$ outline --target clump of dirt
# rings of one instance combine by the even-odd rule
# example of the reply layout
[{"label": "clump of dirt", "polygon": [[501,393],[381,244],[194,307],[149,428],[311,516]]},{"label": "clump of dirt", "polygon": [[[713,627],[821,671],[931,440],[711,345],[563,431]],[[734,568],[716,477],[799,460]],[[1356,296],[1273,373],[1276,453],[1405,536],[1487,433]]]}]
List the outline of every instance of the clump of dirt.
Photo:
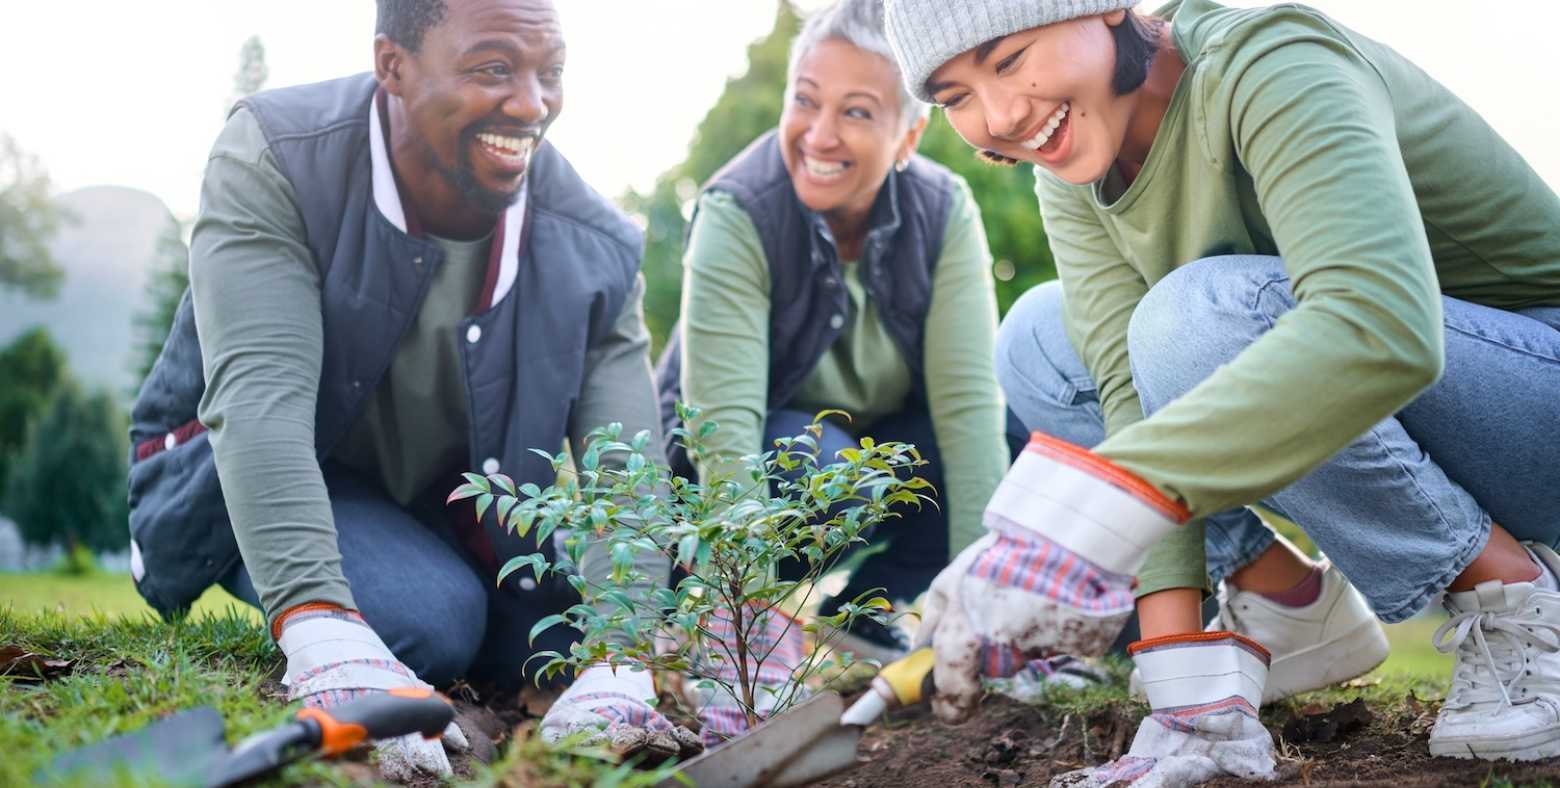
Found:
[{"label": "clump of dirt", "polygon": [[[1123,705],[1075,715],[992,696],[971,721],[959,726],[944,725],[923,708],[902,712],[867,731],[859,750],[857,767],[819,785],[837,788],[952,788],[1047,784],[1056,775],[1115,759],[1129,748],[1141,718],[1141,707]],[[1402,787],[1480,785],[1499,777],[1517,784],[1560,780],[1560,761],[1515,764],[1430,757],[1426,737],[1436,711],[1435,704],[1409,696],[1403,702],[1374,708],[1360,700],[1326,709],[1281,707],[1263,713],[1282,754],[1276,781],[1268,785],[1342,786],[1367,785]],[[1248,781],[1229,778],[1209,785],[1251,787]],[[1290,727],[1306,735],[1292,738],[1284,733]]]}]

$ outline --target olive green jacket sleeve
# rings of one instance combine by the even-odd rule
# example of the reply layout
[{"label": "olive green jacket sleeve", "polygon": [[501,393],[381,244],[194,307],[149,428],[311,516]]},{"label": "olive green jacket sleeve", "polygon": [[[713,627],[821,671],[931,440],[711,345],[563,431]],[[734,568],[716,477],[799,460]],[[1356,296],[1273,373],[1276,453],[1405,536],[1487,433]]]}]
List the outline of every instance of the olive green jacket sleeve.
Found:
[{"label": "olive green jacket sleeve", "polygon": [[200,211],[191,239],[190,276],[196,324],[202,350],[206,388],[197,416],[209,429],[217,469],[239,550],[269,619],[300,603],[320,601],[356,608],[343,574],[329,499],[314,448],[316,401],[322,357],[321,285],[292,188],[279,170],[255,119],[241,109],[233,115],[211,151],[203,184]]},{"label": "olive green jacket sleeve", "polygon": [[[610,333],[588,350],[586,360],[586,372],[579,400],[572,415],[569,436],[572,455],[579,458],[585,450],[586,438],[592,430],[613,423],[620,423],[625,442],[641,431],[650,432],[649,448],[662,446],[659,410],[649,358],[650,339],[643,316],[644,279],[639,275]],[[637,556],[635,568],[647,578],[647,582],[628,589],[631,596],[646,600],[655,588],[665,587],[670,575],[670,562],[659,553],[644,551]],[[581,572],[588,581],[599,586],[608,586],[612,569],[608,543],[604,540],[590,542],[582,558]],[[600,463],[603,468],[623,468],[623,459],[616,455],[605,455]],[[602,613],[616,613],[616,604],[602,602]]]},{"label": "olive green jacket sleeve", "polygon": [[707,481],[718,475],[742,480],[743,457],[760,452],[768,410],[770,282],[767,265],[755,225],[732,197],[718,192],[702,194],[684,257],[684,279],[680,326],[683,344],[682,387],[684,401],[703,410],[700,424],[711,420],[719,429],[706,440],[704,456],[695,462],[701,478]]},{"label": "olive green jacket sleeve", "polygon": [[949,519],[951,556],[984,535],[983,514],[987,503],[1008,468],[1008,450],[1005,437],[1005,406],[994,372],[995,338],[998,316],[991,267],[992,259],[978,208],[968,186],[960,178],[954,193],[940,256],[934,274],[931,305],[926,320],[924,356],[925,380],[934,433],[941,453],[944,490],[938,492]]},{"label": "olive green jacket sleeve", "polygon": [[[1437,378],[1443,365],[1442,322],[1437,278],[1415,196],[1397,144],[1391,98],[1381,76],[1354,51],[1331,43],[1302,41],[1269,48],[1247,48],[1252,57],[1224,64],[1223,76],[1202,99],[1205,139],[1228,139],[1255,186],[1260,206],[1289,274],[1298,305],[1232,361],[1150,418],[1115,431],[1096,451],[1183,501],[1199,516],[1254,502],[1288,485],[1404,405]],[[1119,329],[1090,325],[1092,320],[1121,326],[1133,307],[1125,273],[1076,275],[1089,261],[1070,262],[1069,319],[1098,335],[1084,352],[1096,373],[1122,378],[1120,353],[1103,348],[1120,337]]]}]

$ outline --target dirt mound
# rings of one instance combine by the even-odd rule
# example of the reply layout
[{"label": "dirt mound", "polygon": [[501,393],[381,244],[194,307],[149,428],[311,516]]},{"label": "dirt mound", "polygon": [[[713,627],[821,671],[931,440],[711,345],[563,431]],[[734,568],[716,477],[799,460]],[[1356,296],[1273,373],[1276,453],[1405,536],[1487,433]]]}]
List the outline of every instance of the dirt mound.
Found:
[{"label": "dirt mound", "polygon": [[[858,767],[821,784],[833,788],[957,788],[979,786],[1046,785],[1053,776],[1116,758],[1129,748],[1139,723],[1140,707],[1114,707],[1071,714],[992,696],[977,717],[962,726],[947,726],[923,709],[907,711],[868,731],[859,750]],[[1560,781],[1560,761],[1535,764],[1493,763],[1430,757],[1426,742],[1435,707],[1409,698],[1401,707],[1372,710],[1357,702],[1324,709],[1274,710],[1263,717],[1284,752],[1276,785],[1337,786],[1349,785],[1452,786]],[[1222,786],[1251,786],[1250,781],[1230,780],[1210,784]],[[1286,727],[1300,735],[1295,742],[1282,737]]]}]

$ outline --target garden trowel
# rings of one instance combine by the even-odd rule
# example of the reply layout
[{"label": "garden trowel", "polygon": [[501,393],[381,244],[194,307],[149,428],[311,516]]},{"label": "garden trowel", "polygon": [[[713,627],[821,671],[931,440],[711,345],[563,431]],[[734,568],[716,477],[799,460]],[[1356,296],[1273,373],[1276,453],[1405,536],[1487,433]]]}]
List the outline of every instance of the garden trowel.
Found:
[{"label": "garden trowel", "polygon": [[[776,788],[805,785],[850,767],[856,762],[856,748],[862,732],[859,726],[842,726],[839,721],[845,706],[842,698],[835,692],[822,692],[808,700],[770,719],[743,736],[718,746],[683,764],[678,772],[700,788]],[[659,788],[685,785],[674,777],[661,783]]]},{"label": "garden trowel", "polygon": [[222,717],[212,707],[199,707],[167,717],[140,730],[61,755],[34,776],[37,783],[114,784],[123,777],[150,776],[162,783],[179,786],[229,786],[260,776],[312,754],[332,756],[348,751],[361,742],[418,733],[430,738],[440,735],[455,715],[448,700],[430,690],[407,688],[374,694],[324,710],[306,707],[285,725],[253,735],[228,750]]}]

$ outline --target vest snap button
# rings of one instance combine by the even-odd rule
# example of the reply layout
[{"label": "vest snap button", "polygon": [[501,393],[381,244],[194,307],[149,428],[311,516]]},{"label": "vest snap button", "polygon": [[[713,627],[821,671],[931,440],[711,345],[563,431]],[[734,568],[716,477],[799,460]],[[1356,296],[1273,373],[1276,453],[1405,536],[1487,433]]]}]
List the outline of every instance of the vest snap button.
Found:
[{"label": "vest snap button", "polygon": [[424,263],[424,259],[421,255],[413,258],[414,265],[421,265]]},{"label": "vest snap button", "polygon": [[490,475],[498,473],[500,469],[500,464],[498,459],[490,457],[483,462],[482,467],[484,474]]},{"label": "vest snap button", "polygon": [[178,446],[178,439],[175,433],[170,432],[165,436],[164,445],[165,450],[171,450]]},{"label": "vest snap button", "polygon": [[466,333],[466,339],[469,344],[475,344],[480,341],[482,333],[480,326],[476,325],[471,325]]},{"label": "vest snap button", "polygon": [[839,314],[835,314],[830,319],[829,323],[832,329],[839,329],[844,325],[845,319],[843,315]]},{"label": "vest snap button", "polygon": [[532,591],[536,589],[537,585],[536,581],[533,578],[527,577],[519,579],[518,584],[519,588],[523,591]]},{"label": "vest snap button", "polygon": [[825,286],[831,288],[837,285],[837,280],[834,276],[829,276],[824,279]]}]

